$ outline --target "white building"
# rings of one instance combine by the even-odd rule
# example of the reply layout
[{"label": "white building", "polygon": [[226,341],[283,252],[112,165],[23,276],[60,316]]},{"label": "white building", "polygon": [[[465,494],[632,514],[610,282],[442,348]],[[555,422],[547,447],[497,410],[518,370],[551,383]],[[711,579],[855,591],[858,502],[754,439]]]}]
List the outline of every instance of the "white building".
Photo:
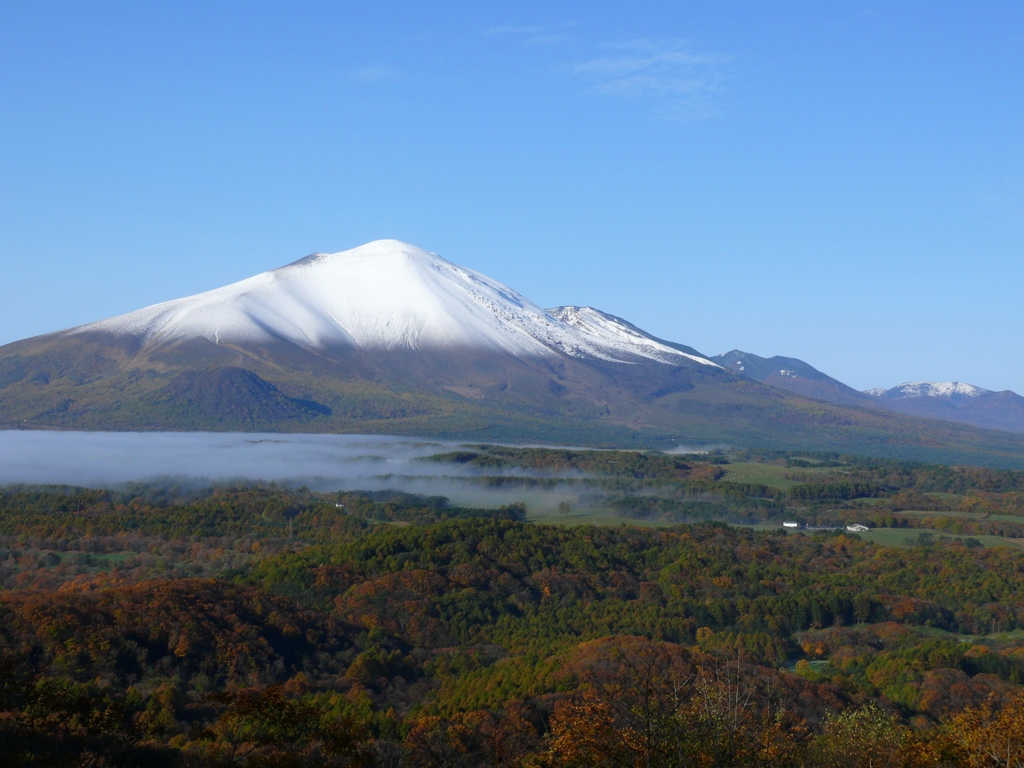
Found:
[{"label": "white building", "polygon": [[794,529],[799,528],[799,523],[794,521],[783,521],[783,528],[790,528]]},{"label": "white building", "polygon": [[868,527],[861,524],[852,524],[846,526],[846,530],[852,532],[866,532],[870,530]]}]

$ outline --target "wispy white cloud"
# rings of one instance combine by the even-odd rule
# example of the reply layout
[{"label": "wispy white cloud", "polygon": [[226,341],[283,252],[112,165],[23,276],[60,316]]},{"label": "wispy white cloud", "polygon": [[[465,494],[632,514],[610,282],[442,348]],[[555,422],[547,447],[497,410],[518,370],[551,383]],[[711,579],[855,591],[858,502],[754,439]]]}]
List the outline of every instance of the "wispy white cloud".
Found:
[{"label": "wispy white cloud", "polygon": [[348,76],[352,79],[368,83],[384,82],[397,80],[401,78],[401,73],[397,70],[390,67],[378,65],[371,65],[359,68],[350,72]]},{"label": "wispy white cloud", "polygon": [[670,119],[689,120],[712,116],[719,113],[713,97],[723,91],[727,65],[732,61],[732,57],[698,52],[688,41],[641,39],[606,47],[605,55],[575,64],[572,68],[573,75],[591,82],[590,91],[594,93],[655,101],[660,115]]},{"label": "wispy white cloud", "polygon": [[483,31],[485,36],[498,36],[507,35],[523,38],[523,42],[527,44],[549,45],[566,41],[570,39],[569,31],[574,25],[573,21],[565,24],[549,25],[517,26],[503,26],[491,27]]}]

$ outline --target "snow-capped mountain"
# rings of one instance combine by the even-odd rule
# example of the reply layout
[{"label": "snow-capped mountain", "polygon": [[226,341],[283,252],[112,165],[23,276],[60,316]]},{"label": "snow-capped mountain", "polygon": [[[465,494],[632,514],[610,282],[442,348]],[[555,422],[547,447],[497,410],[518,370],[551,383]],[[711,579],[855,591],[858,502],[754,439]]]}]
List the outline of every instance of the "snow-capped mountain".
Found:
[{"label": "snow-capped mountain", "polygon": [[[996,439],[960,426],[907,418],[890,412],[924,400],[949,406],[955,398],[874,397],[851,390],[799,360],[730,353],[714,360],[685,345],[658,338],[623,319],[589,307],[565,306],[546,310],[500,282],[406,243],[385,239],[339,253],[320,253],[221,288],[0,347],[0,428],[231,430],[382,433],[617,446],[727,444],[837,450],[915,451],[916,457],[954,445],[961,452],[1000,450],[1024,455],[1024,438],[1010,435]],[[1013,393],[986,393],[970,399],[978,403]],[[936,415],[955,420],[967,410],[956,406],[954,416]]]},{"label": "snow-capped mountain", "polygon": [[1024,432],[1024,398],[1009,390],[998,392],[960,382],[928,382],[919,381],[904,383],[890,389],[866,389],[865,394],[887,409],[910,415],[942,419],[986,428],[1017,432]]},{"label": "snow-capped mountain", "polygon": [[219,289],[157,305],[64,332],[68,335],[98,333],[135,337],[148,347],[202,338],[219,346],[283,341],[312,350],[355,348],[361,350],[413,350],[468,349],[492,351],[522,357],[544,357],[556,354],[621,363],[652,361],[672,365],[686,364],[717,365],[704,357],[668,346],[619,319],[588,307],[563,307],[547,312],[503,284],[411,245],[393,240],[381,240],[334,254],[319,253]]},{"label": "snow-capped mountain", "polygon": [[885,410],[908,415],[1024,434],[1024,399],[1010,391],[995,392],[961,382],[907,382],[888,390],[877,388],[860,392],[825,374],[799,359],[784,357],[765,358],[737,350],[710,358],[740,374],[774,387],[826,402]]},{"label": "snow-capped mountain", "polygon": [[877,397],[907,398],[914,397],[967,398],[975,398],[992,392],[973,385],[959,382],[942,382],[936,383],[917,381],[919,382],[906,382],[888,390],[876,388],[865,390],[865,394]]},{"label": "snow-capped mountain", "polygon": [[339,253],[319,253],[227,286],[0,348],[0,424],[140,428],[251,428],[290,424],[326,430],[372,429],[394,431],[398,422],[415,431],[437,433],[487,428],[519,434],[527,422],[534,434],[544,434],[555,424],[592,423],[632,432],[649,428],[651,398],[729,385],[736,377],[690,347],[659,339],[622,319],[586,306],[544,309],[502,283],[404,242],[381,240]]}]

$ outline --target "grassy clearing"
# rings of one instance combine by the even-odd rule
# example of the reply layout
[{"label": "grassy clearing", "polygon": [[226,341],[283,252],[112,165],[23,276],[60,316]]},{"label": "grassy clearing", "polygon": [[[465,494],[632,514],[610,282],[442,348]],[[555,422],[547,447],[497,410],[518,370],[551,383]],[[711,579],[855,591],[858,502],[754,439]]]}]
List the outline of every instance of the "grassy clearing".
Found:
[{"label": "grassy clearing", "polygon": [[855,498],[857,499],[844,500],[842,504],[854,507],[863,506],[869,507],[879,505],[887,500],[883,498]]},{"label": "grassy clearing", "polygon": [[[786,479],[783,475],[794,470],[781,465],[747,462],[738,462],[726,466],[723,480],[731,482],[743,483],[762,484],[785,489],[797,485],[797,482]],[[801,468],[801,471],[810,473],[816,470]]]},{"label": "grassy clearing", "polygon": [[779,488],[784,490],[799,484],[803,481],[787,479],[786,474],[801,476],[808,478],[823,475],[834,475],[838,472],[842,472],[842,467],[789,467],[779,464],[758,463],[750,462],[738,462],[725,466],[725,474],[722,479],[728,482],[762,484]]},{"label": "grassy clearing", "polygon": [[958,511],[924,511],[910,510],[897,513],[902,516],[917,517],[945,517],[962,519],[1020,523],[1024,522],[1024,516],[997,514],[973,513]]},{"label": "grassy clearing", "polygon": [[981,635],[967,635],[954,633],[940,628],[919,626],[914,629],[924,637],[946,639],[955,639],[962,642],[1001,641],[1010,642],[1024,640],[1024,629],[1018,629],[1006,632],[998,632]]},{"label": "grassy clearing", "polygon": [[918,536],[923,533],[931,534],[937,541],[940,537],[959,538],[971,538],[977,540],[985,547],[1006,546],[1024,549],[1024,541],[991,535],[953,536],[946,532],[931,529],[887,528],[875,528],[870,531],[855,534],[867,541],[884,546],[915,546],[918,542]]}]

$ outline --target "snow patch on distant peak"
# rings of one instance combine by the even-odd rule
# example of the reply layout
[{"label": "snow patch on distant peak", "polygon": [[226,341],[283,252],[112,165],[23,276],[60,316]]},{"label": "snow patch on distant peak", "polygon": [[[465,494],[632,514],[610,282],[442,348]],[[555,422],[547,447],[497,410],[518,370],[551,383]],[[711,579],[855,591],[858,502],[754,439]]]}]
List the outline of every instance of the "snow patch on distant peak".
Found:
[{"label": "snow patch on distant peak", "polygon": [[880,397],[885,395],[888,390],[881,388],[871,388],[869,389],[863,390],[863,394],[865,394],[874,397]]},{"label": "snow patch on distant peak", "polygon": [[917,381],[919,382],[906,382],[895,387],[892,392],[904,397],[942,397],[949,398],[954,396],[969,397],[976,397],[988,393],[989,391],[966,383],[956,382],[944,382],[934,383]]}]

